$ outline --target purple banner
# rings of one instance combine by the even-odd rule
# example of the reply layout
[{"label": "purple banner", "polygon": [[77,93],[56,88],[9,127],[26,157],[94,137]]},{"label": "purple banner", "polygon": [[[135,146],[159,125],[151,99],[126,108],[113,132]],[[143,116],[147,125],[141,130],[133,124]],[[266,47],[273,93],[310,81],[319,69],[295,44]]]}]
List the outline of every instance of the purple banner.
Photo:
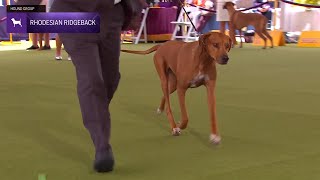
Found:
[{"label": "purple banner", "polygon": [[7,13],[8,18],[7,21],[7,32],[14,33],[100,33],[100,17],[98,13],[94,13],[66,12],[53,12],[51,13]]}]

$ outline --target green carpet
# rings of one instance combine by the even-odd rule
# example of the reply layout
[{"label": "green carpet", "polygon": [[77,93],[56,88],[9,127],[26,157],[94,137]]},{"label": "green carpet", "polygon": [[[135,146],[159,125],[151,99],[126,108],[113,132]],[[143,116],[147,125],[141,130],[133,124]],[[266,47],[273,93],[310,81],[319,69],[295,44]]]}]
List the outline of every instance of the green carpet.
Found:
[{"label": "green carpet", "polygon": [[[180,137],[172,137],[165,114],[159,115],[155,113],[161,98],[160,84],[153,65],[152,54],[146,56],[122,54],[121,59],[122,80],[111,107],[112,115],[112,140],[116,161],[115,171],[109,174],[97,174],[92,170],[93,146],[89,136],[82,123],[76,92],[75,72],[72,63],[66,60],[59,62],[54,60],[54,50],[37,52],[17,51],[0,52],[0,180],[36,180],[39,174],[45,174],[47,180],[165,180],[312,180],[320,180],[320,150],[319,139],[320,113],[319,109],[320,95],[319,77],[320,73],[319,48],[298,48],[294,46],[279,47],[265,50],[246,44],[243,49],[235,48],[230,53],[230,64],[218,67],[217,98],[218,122],[223,142],[218,148],[209,144],[209,120],[205,89],[202,87],[188,91],[187,102],[190,121],[188,129],[184,131]],[[175,117],[179,121],[180,113],[176,94],[172,95],[172,104]],[[153,44],[132,45],[123,45],[123,48],[146,49]]]}]

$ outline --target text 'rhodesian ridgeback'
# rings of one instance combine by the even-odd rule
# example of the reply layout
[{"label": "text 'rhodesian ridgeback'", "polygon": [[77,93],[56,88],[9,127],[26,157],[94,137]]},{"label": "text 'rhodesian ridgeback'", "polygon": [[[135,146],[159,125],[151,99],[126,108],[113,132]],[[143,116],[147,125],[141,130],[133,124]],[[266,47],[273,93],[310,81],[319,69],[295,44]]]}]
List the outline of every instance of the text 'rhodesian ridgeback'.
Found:
[{"label": "text 'rhodesian ridgeback'", "polygon": [[[216,68],[216,63],[223,65],[227,64],[229,59],[228,54],[232,45],[232,40],[226,35],[216,32],[211,32],[201,36],[198,41],[192,42],[172,41],[168,41],[162,44],[153,47],[145,51],[120,50],[123,52],[145,55],[155,51],[154,58],[154,63],[160,79],[163,95],[161,103],[157,113],[161,113],[164,109],[166,104],[167,116],[174,136],[177,136],[181,134],[181,129],[186,129],[188,122],[188,118],[185,101],[185,95],[188,88],[195,88],[204,85],[207,90],[207,97],[211,123],[211,128],[210,141],[215,144],[219,144],[221,140],[217,126],[215,88],[217,75]],[[181,111],[181,122],[177,125],[174,120],[170,104],[170,94],[177,90]]]},{"label": "text 'rhodesian ridgeback'", "polygon": [[[264,40],[264,44],[263,49],[266,49],[267,43],[267,37],[271,42],[271,48],[273,48],[273,39],[268,33],[266,28],[268,20],[266,17],[260,14],[256,13],[243,13],[239,11],[235,10],[234,6],[235,4],[231,2],[226,2],[224,6],[223,5],[223,9],[227,9],[227,10],[229,14],[231,24],[230,31],[233,31],[238,30],[241,37],[242,32],[241,34],[241,29],[250,25],[254,27],[256,33]],[[240,47],[242,47],[242,38],[241,38],[240,39]],[[235,41],[235,37],[231,37],[234,39]]]}]

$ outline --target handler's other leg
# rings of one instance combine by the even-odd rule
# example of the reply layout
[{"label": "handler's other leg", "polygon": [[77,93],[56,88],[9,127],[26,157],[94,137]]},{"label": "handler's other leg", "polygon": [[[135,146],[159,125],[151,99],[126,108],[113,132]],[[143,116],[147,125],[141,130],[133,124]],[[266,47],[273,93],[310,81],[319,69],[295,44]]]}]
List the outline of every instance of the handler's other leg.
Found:
[{"label": "handler's other leg", "polygon": [[103,77],[106,89],[107,89],[108,95],[108,103],[110,103],[118,86],[121,77],[119,69],[119,65],[120,49],[121,39],[120,34],[121,36],[120,25],[119,27],[119,31],[115,31],[111,33],[110,33],[108,37],[104,39],[102,39],[99,45],[99,50],[101,62],[102,72]]},{"label": "handler's other leg", "polygon": [[111,146],[109,143],[110,136],[108,122],[110,121],[108,107],[108,93],[104,83],[101,66],[101,61],[99,53],[99,46],[98,40],[87,41],[75,38],[65,38],[59,34],[67,52],[72,56],[74,64],[76,68],[77,82],[77,88],[79,101],[84,125],[89,132],[95,148],[95,154],[94,169],[98,172],[107,172],[113,170],[114,162]]},{"label": "handler's other leg", "polygon": [[107,38],[100,39],[99,48],[99,55],[100,59],[101,73],[103,80],[103,86],[107,93],[105,99],[106,97],[106,103],[104,107],[106,108],[106,116],[101,119],[101,126],[103,126],[103,133],[106,140],[104,143],[108,144],[109,148],[106,150],[102,148],[101,151],[99,149],[96,153],[94,167],[97,172],[108,172],[114,163],[112,149],[109,143],[111,134],[111,118],[109,108],[110,103],[118,86],[120,79],[119,65],[120,47],[120,35],[121,33],[119,25],[119,30],[115,30],[112,28],[115,32],[110,33]]},{"label": "handler's other leg", "polygon": [[111,119],[109,109],[109,105],[111,101],[118,86],[120,80],[119,63],[120,52],[121,36],[121,30],[123,23],[124,19],[124,15],[122,7],[120,4],[118,4],[103,15],[106,23],[101,30],[104,33],[100,33],[99,52],[101,72],[102,77],[104,81],[104,88],[106,89],[107,95],[106,99],[107,103],[105,107],[107,112],[106,117],[103,118],[102,121],[104,129],[104,134],[107,141],[108,141],[109,148],[106,152],[103,148],[101,152],[97,151],[96,155],[95,166],[95,170],[99,172],[105,172],[109,171],[109,167],[114,163],[111,145],[109,144],[111,133]]},{"label": "handler's other leg", "polygon": [[225,31],[226,21],[220,21],[220,33],[226,34],[225,33]]}]

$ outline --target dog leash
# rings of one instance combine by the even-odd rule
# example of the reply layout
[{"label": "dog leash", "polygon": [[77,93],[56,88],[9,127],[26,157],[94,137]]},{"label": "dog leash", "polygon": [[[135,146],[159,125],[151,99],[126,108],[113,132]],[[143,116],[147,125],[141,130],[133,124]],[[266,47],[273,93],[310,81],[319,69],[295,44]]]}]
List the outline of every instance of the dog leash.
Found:
[{"label": "dog leash", "polygon": [[197,33],[199,33],[197,29],[193,23],[191,19],[186,11],[184,7],[184,2],[183,4],[181,0],[179,0],[180,3],[182,8],[184,11],[190,22]]}]

